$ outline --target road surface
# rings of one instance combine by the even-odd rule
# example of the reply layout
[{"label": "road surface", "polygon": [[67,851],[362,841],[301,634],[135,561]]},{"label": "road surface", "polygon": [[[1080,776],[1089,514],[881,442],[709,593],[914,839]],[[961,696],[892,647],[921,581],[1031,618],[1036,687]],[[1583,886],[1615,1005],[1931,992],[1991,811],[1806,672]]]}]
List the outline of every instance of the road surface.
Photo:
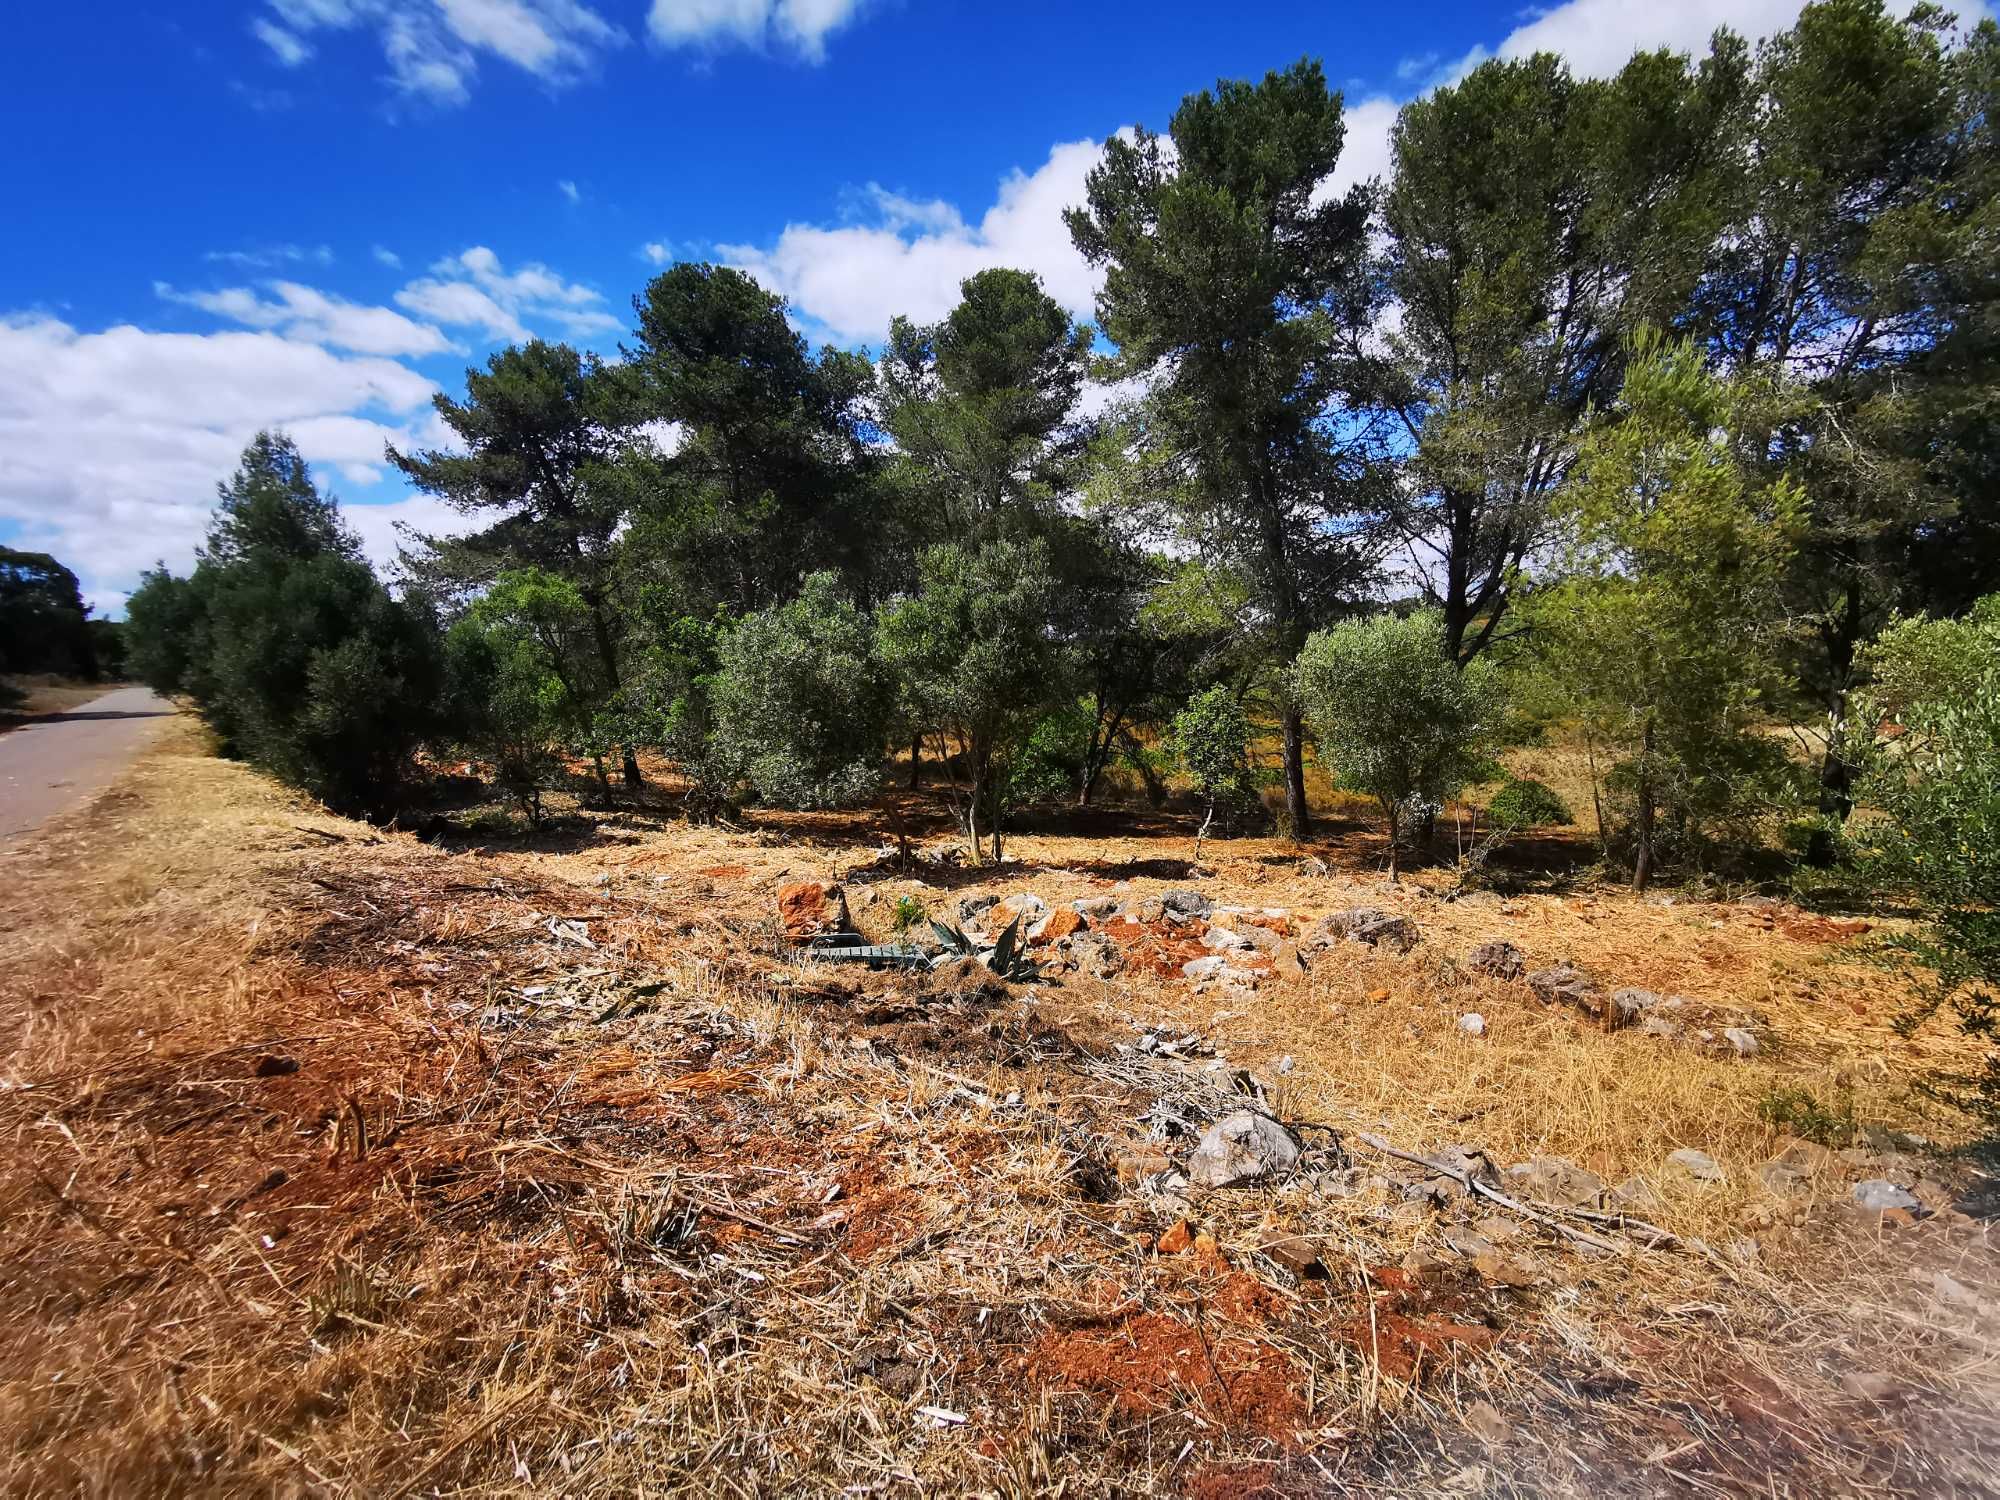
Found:
[{"label": "road surface", "polygon": [[132,761],[144,745],[175,710],[172,704],[144,687],[116,689],[71,710],[30,720],[20,728],[0,734],[0,844],[13,839],[109,785]]}]

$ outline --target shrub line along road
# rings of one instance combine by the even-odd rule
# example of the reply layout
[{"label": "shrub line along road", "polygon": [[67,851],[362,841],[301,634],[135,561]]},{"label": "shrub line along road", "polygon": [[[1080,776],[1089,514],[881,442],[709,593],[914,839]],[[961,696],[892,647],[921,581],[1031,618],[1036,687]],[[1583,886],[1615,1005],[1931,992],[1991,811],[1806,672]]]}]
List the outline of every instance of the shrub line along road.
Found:
[{"label": "shrub line along road", "polygon": [[145,687],[115,689],[72,710],[32,719],[18,729],[0,735],[0,844],[35,829],[45,820],[104,788],[129,765],[143,746],[175,710],[172,704]]}]

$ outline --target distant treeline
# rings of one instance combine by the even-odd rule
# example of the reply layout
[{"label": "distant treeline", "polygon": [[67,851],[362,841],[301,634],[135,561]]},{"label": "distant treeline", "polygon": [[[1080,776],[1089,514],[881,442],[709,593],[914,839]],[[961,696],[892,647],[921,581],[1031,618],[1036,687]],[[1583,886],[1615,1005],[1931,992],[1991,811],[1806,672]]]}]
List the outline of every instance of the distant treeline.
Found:
[{"label": "distant treeline", "polygon": [[0,674],[43,674],[97,681],[120,678],[125,666],[121,628],[116,622],[92,618],[74,573],[51,556],[0,546]]}]

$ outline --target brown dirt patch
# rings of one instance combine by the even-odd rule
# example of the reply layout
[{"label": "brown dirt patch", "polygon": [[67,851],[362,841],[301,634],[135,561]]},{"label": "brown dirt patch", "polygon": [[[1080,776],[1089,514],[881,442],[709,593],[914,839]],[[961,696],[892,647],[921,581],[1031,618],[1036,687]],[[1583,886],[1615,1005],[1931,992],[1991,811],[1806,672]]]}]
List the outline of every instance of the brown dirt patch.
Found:
[{"label": "brown dirt patch", "polygon": [[1139,1313],[1106,1328],[1075,1329],[1043,1335],[1026,1355],[1030,1377],[1106,1395],[1120,1414],[1144,1418],[1188,1407],[1230,1431],[1250,1432],[1293,1447],[1308,1415],[1297,1392],[1301,1378],[1281,1349],[1262,1341],[1199,1328],[1161,1313]]}]

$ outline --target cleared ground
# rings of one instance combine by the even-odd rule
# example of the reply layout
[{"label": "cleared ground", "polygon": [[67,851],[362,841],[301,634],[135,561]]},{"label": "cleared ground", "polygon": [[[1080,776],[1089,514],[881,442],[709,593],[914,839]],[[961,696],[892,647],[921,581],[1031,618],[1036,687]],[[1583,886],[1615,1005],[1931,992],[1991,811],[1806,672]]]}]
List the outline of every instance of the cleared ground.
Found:
[{"label": "cleared ground", "polygon": [[[579,813],[532,839],[489,831],[424,841],[330,818],[219,760],[177,723],[120,787],[0,857],[0,1130],[0,1482],[19,1492],[553,1493],[1776,1494],[1981,1492],[1996,1473],[1995,1273],[1984,1178],[1883,1130],[1959,1139],[1911,1085],[1963,1046],[1947,1019],[1905,1039],[1891,1027],[1906,998],[1860,952],[1874,934],[1771,904],[1651,902],[1559,879],[1564,846],[1540,850],[1519,894],[1450,898],[1441,872],[1389,889],[1371,829],[1342,823],[1305,851],[1271,840],[1212,841],[1193,875],[1184,820],[1113,812],[1016,838],[1004,871],[958,869],[935,804],[692,830],[656,809]],[[903,899],[944,916],[983,893],[1138,904],[1172,889],[1258,909],[1296,940],[1324,913],[1364,904],[1410,917],[1420,938],[1408,954],[1339,944],[1241,994],[1198,990],[1174,971],[1203,928],[1147,921],[1119,934],[1120,972],[1019,988],[959,972],[919,980],[802,965],[775,930],[775,890],[804,879],[841,880],[863,928],[886,938]],[[1599,1025],[1464,962],[1495,938],[1526,956],[1754,1015],[1761,1050],[1747,1059]],[[1613,1184],[1644,1180],[1643,1219],[1507,1212],[1361,1140],[1420,1155],[1459,1145],[1505,1165],[1555,1154]],[[1304,1142],[1309,1172],[1276,1187],[1199,1191],[1172,1182],[1198,1130],[1261,1085]],[[1792,1087],[1849,1102],[1876,1137],[1776,1191],[1758,1173],[1786,1144],[1759,1101]],[[1921,1215],[1859,1213],[1851,1185],[1885,1172],[1920,1185]],[[1724,1180],[1701,1183],[1666,1161],[1683,1146],[1710,1153]]]}]

